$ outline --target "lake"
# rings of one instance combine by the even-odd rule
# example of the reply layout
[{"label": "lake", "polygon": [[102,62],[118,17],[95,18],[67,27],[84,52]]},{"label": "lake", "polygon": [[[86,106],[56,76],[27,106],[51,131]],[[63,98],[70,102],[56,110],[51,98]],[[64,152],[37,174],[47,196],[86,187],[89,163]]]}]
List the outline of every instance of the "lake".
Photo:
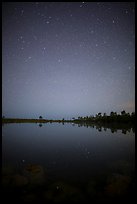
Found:
[{"label": "lake", "polygon": [[135,159],[135,133],[133,128],[122,129],[110,128],[95,125],[85,125],[70,123],[49,123],[41,124],[29,123],[27,124],[18,123],[14,124],[4,124],[2,130],[2,170],[3,194],[5,197],[9,195],[13,201],[31,203],[35,201],[43,203],[47,202],[51,203],[76,202],[82,201],[91,203],[93,201],[100,202],[104,201],[109,203],[110,199],[115,201],[130,198],[134,195]]}]

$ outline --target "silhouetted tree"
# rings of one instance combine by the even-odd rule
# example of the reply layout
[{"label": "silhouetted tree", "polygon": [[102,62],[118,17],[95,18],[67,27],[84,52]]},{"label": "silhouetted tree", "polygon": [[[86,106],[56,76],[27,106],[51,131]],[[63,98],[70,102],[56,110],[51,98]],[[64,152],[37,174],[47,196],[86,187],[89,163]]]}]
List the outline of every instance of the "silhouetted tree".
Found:
[{"label": "silhouetted tree", "polygon": [[111,117],[114,116],[114,112],[112,110],[110,114]]},{"label": "silhouetted tree", "polygon": [[135,112],[132,112],[131,115],[131,117],[135,117]]},{"label": "silhouetted tree", "polygon": [[126,113],[124,109],[122,112],[121,110],[121,115],[125,115]]},{"label": "silhouetted tree", "polygon": [[100,113],[99,111],[98,116],[101,117],[101,112]]},{"label": "silhouetted tree", "polygon": [[94,118],[94,115],[90,115],[89,118],[92,119]]},{"label": "silhouetted tree", "polygon": [[135,121],[135,112],[132,112],[131,115],[131,120],[134,121]]},{"label": "silhouetted tree", "polygon": [[39,119],[42,119],[44,117],[40,116],[39,115]]}]

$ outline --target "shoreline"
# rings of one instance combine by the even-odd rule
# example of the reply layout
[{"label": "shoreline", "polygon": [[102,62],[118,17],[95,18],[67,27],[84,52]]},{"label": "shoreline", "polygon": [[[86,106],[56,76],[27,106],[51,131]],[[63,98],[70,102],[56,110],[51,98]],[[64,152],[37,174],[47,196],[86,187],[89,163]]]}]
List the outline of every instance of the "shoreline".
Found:
[{"label": "shoreline", "polygon": [[29,119],[13,118],[2,118],[2,123],[68,123],[83,124],[116,124],[120,123],[127,124],[127,123],[134,124],[135,121],[133,120],[116,120],[118,119],[112,120],[105,120],[101,119],[89,120],[81,120],[77,119],[69,120],[60,120],[44,119]]},{"label": "shoreline", "polygon": [[41,119],[22,119],[16,118],[18,119],[8,118],[4,118],[6,119],[2,119],[2,123],[47,123],[51,122],[49,123],[54,122],[62,123],[63,121],[63,123],[66,122],[75,122],[72,120],[55,120]]}]

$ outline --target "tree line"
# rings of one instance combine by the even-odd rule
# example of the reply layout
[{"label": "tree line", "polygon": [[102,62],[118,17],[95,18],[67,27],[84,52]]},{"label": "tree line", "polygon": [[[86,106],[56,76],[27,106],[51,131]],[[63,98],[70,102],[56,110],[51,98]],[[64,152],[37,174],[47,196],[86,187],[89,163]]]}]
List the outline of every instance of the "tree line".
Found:
[{"label": "tree line", "polygon": [[65,120],[64,118],[61,120],[52,120],[44,119],[40,114],[39,119],[9,119],[4,116],[2,117],[3,121],[10,120],[10,121],[14,120],[15,122],[15,120],[19,121],[17,120],[23,121],[25,122],[26,120],[29,121],[31,120],[33,122],[37,122],[38,120],[42,122],[42,121],[45,122],[73,122],[71,121],[75,122],[99,122],[97,121],[104,122],[128,122],[132,121],[130,122],[135,122],[135,112],[130,113],[126,113],[126,111],[124,110],[119,114],[116,112],[111,111],[109,116],[105,113],[101,114],[103,113],[100,112],[95,115],[96,116],[92,115],[83,117],[79,116],[78,118],[74,118],[73,116],[72,121],[71,119],[69,120]]},{"label": "tree line", "polygon": [[135,112],[133,112],[130,114],[131,113],[126,113],[126,112],[124,109],[123,112],[122,110],[120,114],[119,114],[116,112],[111,111],[110,114],[111,115],[107,115],[106,113],[101,114],[103,113],[100,112],[94,116],[93,115],[89,116],[81,117],[80,116],[77,118],[71,118],[75,121],[90,121],[88,122],[93,121],[104,121],[108,122],[119,121],[117,122],[123,121],[121,122],[135,121]]}]

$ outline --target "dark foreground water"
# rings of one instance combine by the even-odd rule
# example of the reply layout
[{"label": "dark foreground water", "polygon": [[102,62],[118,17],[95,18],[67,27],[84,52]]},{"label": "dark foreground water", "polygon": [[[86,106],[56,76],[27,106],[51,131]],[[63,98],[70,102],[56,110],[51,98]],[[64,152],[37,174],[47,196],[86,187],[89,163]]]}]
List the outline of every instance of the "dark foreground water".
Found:
[{"label": "dark foreground water", "polygon": [[124,129],[116,129],[116,127],[112,129],[106,127],[90,126],[85,126],[68,123],[63,124],[53,123],[51,124],[7,124],[3,126],[2,137],[2,191],[3,197],[6,201],[7,198],[14,203],[70,203],[106,203],[131,201],[134,195],[135,177],[135,134],[132,128]]}]

